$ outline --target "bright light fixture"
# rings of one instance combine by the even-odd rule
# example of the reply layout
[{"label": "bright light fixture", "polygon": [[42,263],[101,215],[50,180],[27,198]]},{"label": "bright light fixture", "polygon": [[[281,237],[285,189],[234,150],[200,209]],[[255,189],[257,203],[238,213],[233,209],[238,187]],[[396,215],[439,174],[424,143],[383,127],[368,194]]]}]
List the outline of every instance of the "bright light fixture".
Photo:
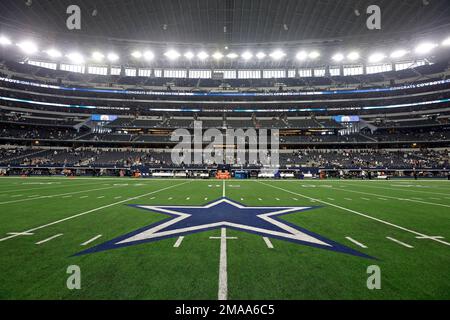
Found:
[{"label": "bright light fixture", "polygon": [[139,51],[135,51],[131,53],[131,56],[134,58],[138,59],[142,58],[142,53]]},{"label": "bright light fixture", "polygon": [[344,55],[340,53],[336,53],[332,58],[332,60],[337,61],[335,62],[340,62],[344,60]]},{"label": "bright light fixture", "polygon": [[308,54],[310,55],[308,55],[310,59],[318,59],[316,58],[320,57],[320,53],[317,51],[312,51],[312,52]]},{"label": "bright light fixture", "polygon": [[92,59],[98,62],[102,61],[104,59],[104,55],[100,52],[96,51],[92,53]]},{"label": "bright light fixture", "polygon": [[180,53],[175,50],[172,49],[163,54],[170,60],[174,60],[178,59],[181,55]]},{"label": "bright light fixture", "polygon": [[5,36],[0,36],[0,45],[4,46],[9,45],[13,44],[12,43],[12,41],[8,38]]},{"label": "bright light fixture", "polygon": [[302,61],[306,60],[308,57],[308,56],[307,52],[303,51],[301,51],[296,54],[296,59]]},{"label": "bright light fixture", "polygon": [[184,55],[185,58],[190,60],[194,58],[195,54],[190,51],[188,53],[187,51]]},{"label": "bright light fixture", "polygon": [[251,52],[247,51],[245,52],[240,56],[245,60],[250,60],[253,56],[253,54]]},{"label": "bright light fixture", "polygon": [[115,61],[119,60],[119,56],[117,54],[113,53],[109,53],[107,56],[107,59],[111,62],[117,62]]},{"label": "bright light fixture", "polygon": [[206,51],[202,51],[198,53],[197,56],[200,60],[205,60],[209,57],[208,53],[204,52]]},{"label": "bright light fixture", "polygon": [[154,57],[155,57],[153,52],[151,51],[145,51],[143,55],[144,59],[148,61],[150,61],[154,59]]},{"label": "bright light fixture", "polygon": [[355,61],[359,59],[360,58],[360,54],[357,52],[350,52],[347,57],[350,61]]},{"label": "bright light fixture", "polygon": [[267,55],[263,52],[258,52],[256,55],[257,59],[258,59],[260,60],[265,58],[266,56]]},{"label": "bright light fixture", "polygon": [[225,56],[220,52],[216,52],[211,56],[216,60],[220,60]]},{"label": "bright light fixture", "polygon": [[70,61],[76,64],[80,64],[84,63],[84,58],[80,53],[74,52],[67,55],[67,59],[68,57],[70,60]]},{"label": "bright light fixture", "polygon": [[432,50],[438,46],[437,44],[428,42],[426,42],[418,45],[415,50],[416,53],[421,55],[430,53]]},{"label": "bright light fixture", "polygon": [[238,56],[238,54],[234,53],[228,53],[226,57],[230,59],[236,59]]},{"label": "bright light fixture", "polygon": [[443,47],[444,46],[450,46],[450,37],[446,39],[442,42]]},{"label": "bright light fixture", "polygon": [[371,55],[370,55],[368,60],[369,60],[370,63],[375,63],[380,62],[386,58],[385,54],[381,53],[375,53]]},{"label": "bright light fixture", "polygon": [[404,57],[408,52],[407,50],[399,49],[401,50],[397,50],[393,52],[392,53],[390,57],[395,59]]},{"label": "bright light fixture", "polygon": [[33,54],[37,52],[38,50],[37,46],[32,42],[30,41],[25,41],[18,44],[17,44],[18,46],[24,53],[29,54]]},{"label": "bright light fixture", "polygon": [[52,48],[50,49],[49,49],[45,51],[49,57],[54,58],[58,58],[62,56],[62,54],[59,50]]},{"label": "bright light fixture", "polygon": [[276,50],[270,54],[270,57],[275,60],[279,60],[286,56],[286,55],[283,51],[279,50]]}]

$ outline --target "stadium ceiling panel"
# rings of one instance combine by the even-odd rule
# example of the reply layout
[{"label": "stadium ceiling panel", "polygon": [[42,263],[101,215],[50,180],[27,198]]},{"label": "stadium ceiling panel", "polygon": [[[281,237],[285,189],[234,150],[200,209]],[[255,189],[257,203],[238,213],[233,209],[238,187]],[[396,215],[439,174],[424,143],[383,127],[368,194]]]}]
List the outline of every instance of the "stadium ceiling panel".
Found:
[{"label": "stadium ceiling panel", "polygon": [[66,27],[67,7],[73,4],[73,0],[64,0],[52,1],[48,0],[34,1],[2,0],[0,4],[1,20],[0,29],[10,29],[21,32],[40,34],[57,40],[83,37],[99,40],[103,38],[144,41],[217,44],[221,45],[284,42],[296,42],[320,40],[338,40],[360,44],[374,41],[391,40],[409,35],[440,30],[450,25],[450,2],[446,0],[420,1],[405,1],[380,0],[376,3],[382,8],[382,29],[378,31],[370,31],[365,26],[367,16],[366,9],[374,1],[364,0],[195,0],[190,1],[174,0],[80,0],[76,2],[82,9],[82,28],[78,31],[69,31]]}]

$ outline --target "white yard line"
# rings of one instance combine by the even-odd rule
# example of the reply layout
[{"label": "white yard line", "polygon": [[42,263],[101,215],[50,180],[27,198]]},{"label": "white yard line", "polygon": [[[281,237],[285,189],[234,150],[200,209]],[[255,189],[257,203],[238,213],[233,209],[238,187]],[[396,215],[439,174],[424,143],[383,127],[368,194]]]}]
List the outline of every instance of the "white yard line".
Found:
[{"label": "white yard line", "polygon": [[37,245],[39,245],[47,242],[63,235],[64,234],[59,234],[55,235],[46,239],[43,240],[35,243]]},{"label": "white yard line", "polygon": [[[191,182],[191,180],[185,182],[167,187],[153,191],[148,193],[133,197],[129,198],[116,202],[106,205],[102,206],[86,211],[64,218],[59,220],[24,231],[24,232],[28,233],[48,227],[57,224],[83,216],[91,213],[124,203],[133,200],[135,200],[160,192],[180,186]],[[0,239],[0,242],[8,240],[17,237],[17,235],[11,235]]]},{"label": "white yard line", "polygon": [[345,192],[349,192],[367,195],[382,197],[386,200],[385,198],[397,200],[407,201],[419,203],[432,205],[437,206],[446,207],[450,208],[450,205],[448,205],[437,203],[425,201],[417,200],[422,198],[415,198],[408,199],[391,196],[377,194],[359,191],[351,190],[347,188],[348,189],[336,189],[338,188],[334,189],[340,191]]},{"label": "white yard line", "polygon": [[273,249],[274,247],[272,243],[269,238],[265,237],[263,237],[263,239],[266,245],[269,249]]},{"label": "white yard line", "polygon": [[221,232],[220,253],[219,274],[218,295],[218,300],[227,300],[228,295],[227,276],[227,245],[226,228],[221,228]]},{"label": "white yard line", "polygon": [[[425,234],[397,225],[381,219],[376,218],[360,212],[347,208],[328,202],[321,200],[312,198],[289,190],[268,184],[262,182],[256,181],[257,182],[264,185],[276,189],[308,199],[313,199],[321,203],[343,210],[363,217],[382,223],[401,230],[414,234],[418,236],[427,237]],[[438,242],[445,245],[450,246],[450,243],[444,241],[440,239],[430,239],[430,240]]]},{"label": "white yard line", "polygon": [[14,235],[25,236],[29,236],[34,235],[33,233],[19,232],[11,232],[6,234],[10,235]]},{"label": "white yard line", "polygon": [[442,236],[430,236],[424,237],[416,236],[417,239],[444,239],[444,237]]},{"label": "white yard line", "polygon": [[46,187],[45,186],[41,187],[32,188],[24,189],[17,189],[0,191],[0,193],[5,194],[3,193],[20,192],[36,190],[53,189],[57,189],[65,187],[77,187],[81,186],[90,185],[95,186],[99,184],[97,183],[84,183],[82,184],[77,184],[71,185],[69,184],[65,185],[59,184],[61,185],[54,185]]},{"label": "white yard line", "polygon": [[93,242],[101,237],[102,237],[101,233],[100,235],[98,235],[92,238],[81,244],[81,246],[85,246]]},{"label": "white yard line", "polygon": [[180,247],[181,244],[184,238],[184,236],[180,236],[177,240],[173,246],[173,247],[177,248]]},{"label": "white yard line", "polygon": [[410,245],[396,239],[391,237],[385,237],[388,239],[399,244],[408,248],[412,248],[414,247]]},{"label": "white yard line", "polygon": [[226,189],[225,180],[223,180],[222,196],[222,197],[226,197]]},{"label": "white yard line", "polygon": [[[362,186],[364,187],[373,188],[391,190],[396,191],[400,191],[415,192],[432,194],[439,195],[446,195],[448,194],[438,192],[426,191],[412,189],[415,187],[407,187],[409,188],[403,187],[395,188],[377,186],[369,185],[369,183],[367,183]],[[349,182],[345,182],[348,184],[357,187],[355,186],[360,186],[357,184]],[[371,183],[375,182],[376,181],[372,181]],[[424,182],[426,181],[422,181],[420,182]]]},{"label": "white yard line", "polygon": [[348,240],[362,248],[366,248],[368,247],[363,244],[355,240],[350,237],[344,237]]},{"label": "white yard line", "polygon": [[67,193],[59,194],[44,196],[40,196],[38,197],[21,199],[8,201],[2,202],[0,202],[0,205],[5,204],[15,203],[27,201],[32,201],[41,199],[45,199],[55,197],[78,194],[81,193],[96,191],[100,190],[104,190],[113,188],[115,187],[103,187],[105,188],[101,188],[91,189],[79,191]]}]

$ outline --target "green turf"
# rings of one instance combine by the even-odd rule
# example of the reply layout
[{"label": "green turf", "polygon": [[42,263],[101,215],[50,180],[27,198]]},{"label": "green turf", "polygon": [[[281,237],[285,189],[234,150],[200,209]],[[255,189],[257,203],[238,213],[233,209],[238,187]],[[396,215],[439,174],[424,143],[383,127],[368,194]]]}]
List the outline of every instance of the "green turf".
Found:
[{"label": "green turf", "polygon": [[[0,242],[0,299],[218,299],[220,240],[209,239],[210,236],[220,236],[220,229],[187,235],[179,248],[174,248],[175,238],[80,256],[72,256],[83,250],[164,219],[165,215],[134,208],[126,204],[157,205],[201,205],[221,197],[223,192],[222,180],[161,180],[97,178],[0,178],[0,239],[8,237],[8,233],[32,230],[33,235],[14,237]],[[417,239],[415,232],[432,236],[441,236],[446,243],[450,242],[450,182],[437,180],[347,181],[282,181],[230,180],[225,183],[226,197],[250,206],[318,206],[314,209],[287,215],[282,219],[378,259],[373,260],[273,239],[273,250],[267,247],[261,236],[229,229],[227,235],[238,239],[227,241],[228,281],[228,299],[450,299],[450,246],[430,239]],[[382,290],[367,290],[367,267],[374,264],[381,268]],[[67,290],[68,265],[79,265],[82,273],[82,290]],[[64,235],[40,245],[34,243],[57,234]],[[360,248],[345,238],[350,237],[366,245],[367,249]],[[80,244],[100,234],[101,238],[85,247]],[[409,249],[386,238],[391,237],[413,246]],[[63,219],[93,210],[97,210],[69,219]]]}]

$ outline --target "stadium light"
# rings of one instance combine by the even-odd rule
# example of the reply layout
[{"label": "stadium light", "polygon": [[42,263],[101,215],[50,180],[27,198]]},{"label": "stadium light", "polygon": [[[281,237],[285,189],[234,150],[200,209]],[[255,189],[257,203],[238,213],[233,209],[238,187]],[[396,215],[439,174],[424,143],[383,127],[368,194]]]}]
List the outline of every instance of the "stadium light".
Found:
[{"label": "stadium light", "polygon": [[218,52],[216,52],[211,56],[216,60],[221,60],[224,56],[222,53],[217,51]]},{"label": "stadium light", "polygon": [[16,45],[25,53],[28,54],[33,54],[37,52],[38,51],[38,47],[33,42],[29,41],[24,41]]},{"label": "stadium light", "polygon": [[308,56],[309,56],[310,59],[318,59],[316,58],[320,57],[320,53],[317,51],[314,51],[310,52]]},{"label": "stadium light", "polygon": [[245,60],[250,60],[253,56],[253,54],[251,52],[247,51],[245,52],[240,56]]},{"label": "stadium light", "polygon": [[443,47],[444,46],[450,46],[450,37],[446,39],[442,42]]},{"label": "stadium light", "polygon": [[44,52],[48,54],[47,55],[51,58],[59,58],[63,55],[62,54],[59,50],[52,48],[47,50]]},{"label": "stadium light", "polygon": [[164,53],[164,57],[165,56],[170,60],[174,60],[178,59],[181,55],[180,53],[175,50],[172,49]]},{"label": "stadium light", "polygon": [[84,58],[80,53],[74,52],[69,54],[68,53],[67,58],[72,62],[76,64],[80,64],[84,63]]},{"label": "stadium light", "polygon": [[208,53],[204,52],[206,51],[202,51],[198,53],[197,56],[200,60],[205,60],[209,57]]},{"label": "stadium light", "polygon": [[267,55],[263,52],[258,52],[256,55],[257,59],[258,59],[260,60],[265,58],[266,56]]},{"label": "stadium light", "polygon": [[386,58],[385,54],[381,53],[375,53],[371,55],[370,55],[368,60],[369,60],[370,63],[375,63],[380,62]]},{"label": "stadium light", "polygon": [[296,59],[302,61],[306,60],[308,56],[307,52],[303,51],[301,51],[296,54]]},{"label": "stadium light", "polygon": [[338,54],[335,54],[332,58],[333,61],[340,62],[344,60],[344,55],[340,53],[336,53]]},{"label": "stadium light", "polygon": [[98,62],[102,61],[104,59],[104,55],[100,52],[96,51],[92,53],[92,59]]},{"label": "stadium light", "polygon": [[185,53],[184,56],[186,59],[190,60],[194,58],[194,53],[193,53],[190,51],[189,51]]},{"label": "stadium light", "polygon": [[11,45],[12,43],[12,41],[10,39],[5,36],[0,36],[0,45],[4,46]]},{"label": "stadium light", "polygon": [[131,56],[134,58],[138,59],[142,58],[142,53],[139,51],[135,51],[131,53]]},{"label": "stadium light", "polygon": [[279,60],[286,56],[286,55],[283,51],[279,50],[276,50],[270,54],[270,57],[275,60]]},{"label": "stadium light", "polygon": [[426,42],[418,45],[415,50],[416,54],[417,54],[421,55],[430,53],[432,50],[438,46],[437,44],[428,42]]},{"label": "stadium light", "polygon": [[392,53],[390,57],[395,59],[400,58],[401,58],[407,54],[408,54],[408,51],[407,50],[399,49],[401,50],[397,50],[393,52]]},{"label": "stadium light", "polygon": [[119,56],[117,54],[113,53],[109,53],[107,56],[107,59],[111,62],[115,62],[119,60]]},{"label": "stadium light", "polygon": [[355,61],[359,59],[360,58],[360,54],[358,52],[354,51],[355,52],[350,52],[347,57],[349,59],[347,60],[354,61]]},{"label": "stadium light", "polygon": [[226,57],[230,59],[234,59],[238,58],[238,54],[234,53],[228,53]]},{"label": "stadium light", "polygon": [[155,57],[153,52],[151,51],[145,51],[143,55],[144,59],[148,61],[150,61],[154,59],[154,57]]}]

